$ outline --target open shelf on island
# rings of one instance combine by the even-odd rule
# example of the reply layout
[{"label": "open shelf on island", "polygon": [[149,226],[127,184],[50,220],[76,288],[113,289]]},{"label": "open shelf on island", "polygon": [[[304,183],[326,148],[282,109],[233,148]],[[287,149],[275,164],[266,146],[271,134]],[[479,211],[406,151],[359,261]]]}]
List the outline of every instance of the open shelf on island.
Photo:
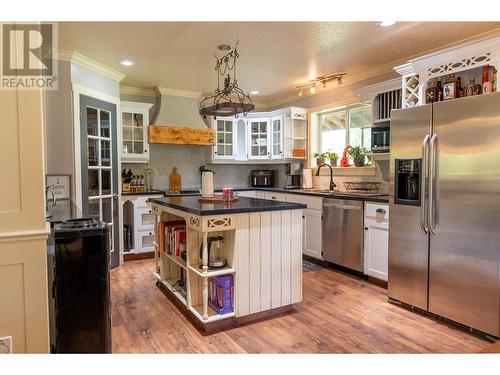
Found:
[{"label": "open shelf on island", "polygon": [[185,297],[178,291],[173,288],[173,286],[178,280],[178,278],[174,278],[170,279],[162,280],[160,275],[158,272],[154,272],[154,274],[159,281],[160,282],[165,286],[166,286],[169,291],[175,296],[185,305],[187,305],[187,302]]},{"label": "open shelf on island", "polygon": [[235,269],[227,266],[222,268],[216,269],[209,269],[207,273],[203,272],[199,265],[197,265],[191,266],[190,264],[189,269],[201,277],[212,277],[226,275],[235,273]]},{"label": "open shelf on island", "polygon": [[224,319],[232,317],[236,316],[235,315],[234,311],[229,313],[223,314],[218,314],[214,309],[209,306],[208,307],[208,319],[203,319],[203,306],[202,304],[191,307],[190,310],[199,320],[206,323],[206,322],[210,322]]},{"label": "open shelf on island", "polygon": [[174,256],[176,255],[169,254],[166,252],[162,252],[161,254],[171,260],[178,265],[184,269],[187,269],[186,261],[179,256]]}]

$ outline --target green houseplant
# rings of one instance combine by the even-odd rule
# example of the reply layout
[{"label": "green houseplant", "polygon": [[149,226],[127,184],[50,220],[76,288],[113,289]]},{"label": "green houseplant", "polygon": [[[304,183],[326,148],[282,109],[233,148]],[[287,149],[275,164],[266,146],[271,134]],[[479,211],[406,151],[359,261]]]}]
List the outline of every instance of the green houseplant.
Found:
[{"label": "green houseplant", "polygon": [[355,166],[358,167],[362,167],[366,165],[367,163],[367,156],[364,154],[369,151],[365,148],[360,146],[354,146],[349,150],[349,154],[352,158]]},{"label": "green houseplant", "polygon": [[339,156],[337,153],[330,151],[329,151],[325,153],[326,155],[326,160],[327,158],[330,162],[330,164],[332,167],[336,167]]},{"label": "green houseplant", "polygon": [[318,167],[323,164],[325,163],[325,159],[327,158],[327,153],[325,152],[323,153],[316,153],[314,154],[314,158],[316,158],[316,163]]}]

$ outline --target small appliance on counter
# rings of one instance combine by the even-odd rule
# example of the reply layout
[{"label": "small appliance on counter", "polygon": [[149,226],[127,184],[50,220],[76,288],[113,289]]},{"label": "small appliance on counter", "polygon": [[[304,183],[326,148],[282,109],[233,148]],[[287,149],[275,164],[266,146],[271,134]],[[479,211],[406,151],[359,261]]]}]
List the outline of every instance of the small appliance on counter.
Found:
[{"label": "small appliance on counter", "polygon": [[109,229],[106,223],[90,218],[78,218],[55,223],[49,241],[54,245],[48,246],[48,268],[49,290],[53,291],[49,295],[49,316],[51,335],[51,352],[60,353],[111,353],[111,337],[110,282],[109,274],[110,266],[110,248]]},{"label": "small appliance on counter", "polygon": [[284,189],[299,189],[302,187],[301,180],[302,167],[300,163],[286,163],[285,166],[285,172],[286,176]]},{"label": "small appliance on counter", "polygon": [[[222,268],[226,266],[226,259],[224,258],[222,242],[225,238],[221,236],[212,236],[208,238],[208,268]],[[203,242],[200,248],[200,260],[202,260],[203,252]],[[213,249],[211,244],[215,242],[215,246]],[[200,261],[200,266],[202,263]]]},{"label": "small appliance on counter", "polygon": [[215,172],[206,168],[205,166],[201,166],[199,169],[201,173],[202,184],[201,195],[202,198],[207,198],[214,197],[214,187],[213,176]]},{"label": "small appliance on counter", "polygon": [[274,171],[272,170],[252,170],[251,173],[251,183],[252,187],[273,187],[274,185]]}]

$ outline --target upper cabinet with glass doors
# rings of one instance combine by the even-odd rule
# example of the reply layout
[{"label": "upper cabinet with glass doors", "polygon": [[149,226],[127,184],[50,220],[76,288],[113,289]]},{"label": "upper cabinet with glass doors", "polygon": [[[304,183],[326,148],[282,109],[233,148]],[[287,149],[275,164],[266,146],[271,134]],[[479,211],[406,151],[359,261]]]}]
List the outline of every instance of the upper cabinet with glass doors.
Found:
[{"label": "upper cabinet with glass doors", "polygon": [[219,117],[212,121],[212,127],[217,132],[216,144],[213,148],[213,160],[221,162],[244,161],[250,162],[257,161],[270,161],[274,162],[285,161],[289,159],[306,159],[307,151],[307,112],[304,108],[290,107],[269,112],[249,113],[246,117],[242,116],[227,118]]},{"label": "upper cabinet with glass doors", "polygon": [[248,159],[271,159],[270,144],[270,120],[267,118],[258,118],[254,119],[249,119],[247,123],[248,131],[249,133],[248,138],[249,146]]},{"label": "upper cabinet with glass doors", "polygon": [[149,103],[127,102],[123,101],[121,104],[121,117],[122,137],[121,158],[122,162],[147,162],[149,159],[149,147],[147,139],[147,134],[149,122],[149,109],[154,105]]},{"label": "upper cabinet with glass doors", "polygon": [[233,118],[225,118],[219,117],[215,120],[213,120],[213,126],[216,130],[216,145],[214,146],[213,155],[214,159],[234,159],[234,150],[235,152],[234,142],[236,138],[233,123]]}]

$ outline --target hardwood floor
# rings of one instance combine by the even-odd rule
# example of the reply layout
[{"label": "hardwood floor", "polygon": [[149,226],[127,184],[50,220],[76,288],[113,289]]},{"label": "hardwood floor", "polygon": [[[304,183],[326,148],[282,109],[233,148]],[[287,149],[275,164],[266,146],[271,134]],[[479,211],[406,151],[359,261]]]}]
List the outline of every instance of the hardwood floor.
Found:
[{"label": "hardwood floor", "polygon": [[490,343],[455,328],[388,303],[385,289],[340,272],[327,269],[311,269],[304,272],[303,287],[303,300],[292,314],[235,328],[231,330],[206,336],[199,333],[162,293],[155,285],[155,279],[152,274],[153,260],[148,259],[128,262],[111,271],[112,307],[113,326],[112,333],[114,353],[474,353],[488,347]]}]

